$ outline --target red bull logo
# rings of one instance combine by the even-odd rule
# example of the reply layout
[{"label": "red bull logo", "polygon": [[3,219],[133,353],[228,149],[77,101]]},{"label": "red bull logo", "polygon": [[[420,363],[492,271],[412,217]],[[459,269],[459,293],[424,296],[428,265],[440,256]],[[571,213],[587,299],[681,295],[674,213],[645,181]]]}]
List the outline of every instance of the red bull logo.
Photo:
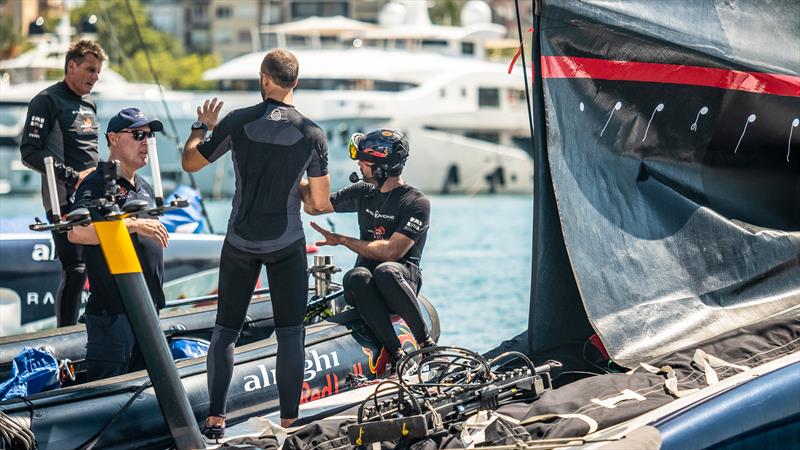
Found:
[{"label": "red bull logo", "polygon": [[361,151],[364,153],[370,155],[377,158],[386,158],[388,155],[388,150],[386,149],[378,150],[371,148],[367,148]]},{"label": "red bull logo", "polygon": [[[362,351],[368,356],[367,365],[371,375],[378,377],[383,375],[390,361],[390,356],[388,352],[385,348],[381,347],[376,359],[374,352],[371,348],[362,347]],[[402,319],[396,318],[392,322],[399,323],[398,327],[400,331],[398,338],[401,344],[401,347],[406,348],[408,343],[415,351],[419,347],[410,330]],[[357,363],[358,369],[354,364],[354,373],[357,375],[363,375],[363,370],[360,363]]]},{"label": "red bull logo", "polygon": [[311,388],[308,382],[304,382],[302,388],[300,402],[302,404],[320,399],[332,395],[338,394],[339,390],[338,388],[339,382],[338,376],[334,373],[325,375],[325,382],[321,388]]}]

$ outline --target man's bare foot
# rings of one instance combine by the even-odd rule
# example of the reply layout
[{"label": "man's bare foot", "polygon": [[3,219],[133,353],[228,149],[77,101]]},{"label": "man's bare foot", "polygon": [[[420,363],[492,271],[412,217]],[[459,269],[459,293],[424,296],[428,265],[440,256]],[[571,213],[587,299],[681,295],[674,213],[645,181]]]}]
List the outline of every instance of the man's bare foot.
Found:
[{"label": "man's bare foot", "polygon": [[210,426],[215,426],[217,425],[224,426],[225,420],[223,417],[215,416],[209,416],[206,421],[206,423]]},{"label": "man's bare foot", "polygon": [[296,418],[292,418],[288,419],[284,418],[281,418],[280,423],[281,421],[281,427],[284,428],[288,428],[298,419]]},{"label": "man's bare foot", "polygon": [[210,444],[219,444],[221,439],[225,437],[225,431],[224,418],[217,416],[209,416],[206,420],[201,432],[206,442]]}]

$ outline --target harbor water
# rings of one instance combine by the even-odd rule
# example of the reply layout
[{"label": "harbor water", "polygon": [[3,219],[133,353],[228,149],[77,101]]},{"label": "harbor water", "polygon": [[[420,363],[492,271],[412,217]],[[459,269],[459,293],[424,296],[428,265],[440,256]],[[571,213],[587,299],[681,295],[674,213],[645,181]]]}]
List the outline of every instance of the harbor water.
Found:
[{"label": "harbor water", "polygon": [[[528,316],[531,264],[532,197],[511,195],[488,196],[431,196],[431,225],[422,261],[423,280],[422,293],[431,300],[439,313],[442,331],[440,344],[462,346],[477,351],[485,351],[525,330]],[[303,220],[308,243],[313,243],[322,237],[308,225],[311,220],[326,228],[334,227],[337,232],[353,236],[358,235],[356,214],[332,214],[314,217],[304,215]],[[44,217],[39,196],[0,196],[0,220],[10,217],[29,216],[32,221],[34,216]],[[230,200],[209,200],[206,204],[215,232],[224,232],[231,207]],[[344,270],[333,277],[340,282],[344,271],[352,267],[356,256],[345,247],[320,247],[318,255],[331,255],[335,264]],[[309,264],[313,261],[309,254]]]}]

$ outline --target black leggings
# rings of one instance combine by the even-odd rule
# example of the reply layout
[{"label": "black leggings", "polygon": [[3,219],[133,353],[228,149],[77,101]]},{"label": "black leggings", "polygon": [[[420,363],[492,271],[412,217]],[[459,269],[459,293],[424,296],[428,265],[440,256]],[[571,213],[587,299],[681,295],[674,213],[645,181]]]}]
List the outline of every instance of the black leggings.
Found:
[{"label": "black leggings", "polygon": [[86,274],[83,253],[83,246],[69,242],[66,233],[53,231],[52,233],[57,255],[62,267],[60,284],[55,301],[55,310],[58,328],[77,324],[81,302],[82,294],[86,281]]},{"label": "black leggings", "polygon": [[217,307],[216,325],[212,334],[207,363],[211,416],[225,416],[228,390],[234,369],[234,347],[243,326],[247,311],[262,265],[266,266],[278,344],[276,359],[276,381],[279,397],[281,417],[289,419],[298,417],[299,402],[302,388],[304,363],[304,319],[308,295],[307,261],[305,250],[305,241],[301,239],[280,250],[264,254],[255,254],[242,251],[225,241],[221,254],[219,280],[219,301]]},{"label": "black leggings", "polygon": [[400,315],[409,327],[418,343],[422,343],[429,336],[416,299],[421,283],[420,273],[416,267],[393,262],[384,262],[371,271],[364,267],[356,267],[345,274],[343,281],[346,303],[356,307],[364,321],[376,336],[380,343],[391,353],[402,345],[396,335],[389,315],[395,313]]}]

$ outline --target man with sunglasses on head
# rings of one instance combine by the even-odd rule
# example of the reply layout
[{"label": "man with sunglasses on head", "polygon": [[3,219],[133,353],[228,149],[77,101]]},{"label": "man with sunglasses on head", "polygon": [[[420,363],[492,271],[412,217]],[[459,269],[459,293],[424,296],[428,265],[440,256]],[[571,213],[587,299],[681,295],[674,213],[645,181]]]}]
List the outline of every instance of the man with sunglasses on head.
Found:
[{"label": "man with sunglasses on head", "polygon": [[[94,226],[90,225],[73,228],[68,233],[69,242],[83,245],[90,286],[90,295],[86,309],[87,351],[86,356],[88,381],[124,374],[132,369],[131,364],[134,359],[135,339],[115,283],[104,258]],[[147,181],[135,173],[148,163],[147,138],[164,129],[161,121],[149,119],[137,108],[128,108],[121,111],[109,121],[106,132],[110,161],[119,161],[121,177],[116,180],[119,191],[116,201],[120,209],[128,200],[141,199],[154,206],[154,193]],[[131,236],[155,309],[160,310],[165,304],[163,289],[163,248],[167,246],[169,237],[165,228],[157,218],[126,218],[125,224]],[[92,201],[105,196],[104,174],[101,167],[85,179],[78,189],[73,209],[90,207]]]},{"label": "man with sunglasses on head", "polygon": [[[365,322],[391,357],[392,370],[396,370],[396,364],[405,354],[392,325],[391,314],[399,314],[411,330],[421,348],[436,345],[428,331],[417,302],[417,295],[422,285],[420,262],[429,226],[430,202],[422,192],[404,182],[400,174],[409,155],[409,145],[404,135],[392,129],[378,129],[366,134],[357,133],[350,138],[349,150],[351,159],[356,160],[362,176],[360,183],[355,172],[349,177],[354,184],[332,194],[327,205],[318,210],[307,203],[303,209],[313,215],[335,212],[358,212],[360,238],[351,237],[329,231],[311,221],[311,226],[322,234],[325,239],[316,245],[342,245],[357,253],[358,257],[354,268],[346,273],[343,280],[346,301],[357,309]],[[304,185],[300,190],[307,193]]]},{"label": "man with sunglasses on head", "polygon": [[[307,201],[319,206],[328,201],[329,185],[326,136],[322,129],[293,107],[293,91],[298,82],[299,64],[294,54],[282,49],[273,49],[261,60],[260,85],[263,102],[250,107],[234,110],[217,124],[217,117],[222,105],[216,98],[197,108],[198,119],[185,146],[182,160],[184,169],[193,173],[231,151],[236,177],[233,206],[220,259],[219,300],[208,358],[209,416],[202,431],[209,441],[216,441],[224,436],[227,393],[233,372],[234,348],[244,323],[248,307],[262,267],[266,266],[277,336],[276,374],[282,427],[290,426],[298,415],[305,359],[303,326],[308,294],[308,280],[304,233],[300,216],[300,180],[307,174],[310,192]],[[214,131],[207,139],[207,131]]]},{"label": "man with sunglasses on head", "polygon": [[[98,125],[95,102],[90,93],[98,79],[106,54],[97,43],[87,40],[81,40],[71,45],[66,55],[64,80],[49,87],[35,96],[29,104],[20,147],[22,162],[28,167],[42,174],[42,193],[44,208],[49,219],[53,220],[49,197],[46,191],[44,158],[49,156],[54,158],[60,210],[66,213],[70,209],[75,191],[88,174],[95,170],[98,159]],[[64,233],[53,231],[52,235],[57,255],[62,267],[61,280],[55,302],[55,310],[58,327],[75,325],[78,318],[82,293],[86,279],[82,246],[69,243]]]}]

